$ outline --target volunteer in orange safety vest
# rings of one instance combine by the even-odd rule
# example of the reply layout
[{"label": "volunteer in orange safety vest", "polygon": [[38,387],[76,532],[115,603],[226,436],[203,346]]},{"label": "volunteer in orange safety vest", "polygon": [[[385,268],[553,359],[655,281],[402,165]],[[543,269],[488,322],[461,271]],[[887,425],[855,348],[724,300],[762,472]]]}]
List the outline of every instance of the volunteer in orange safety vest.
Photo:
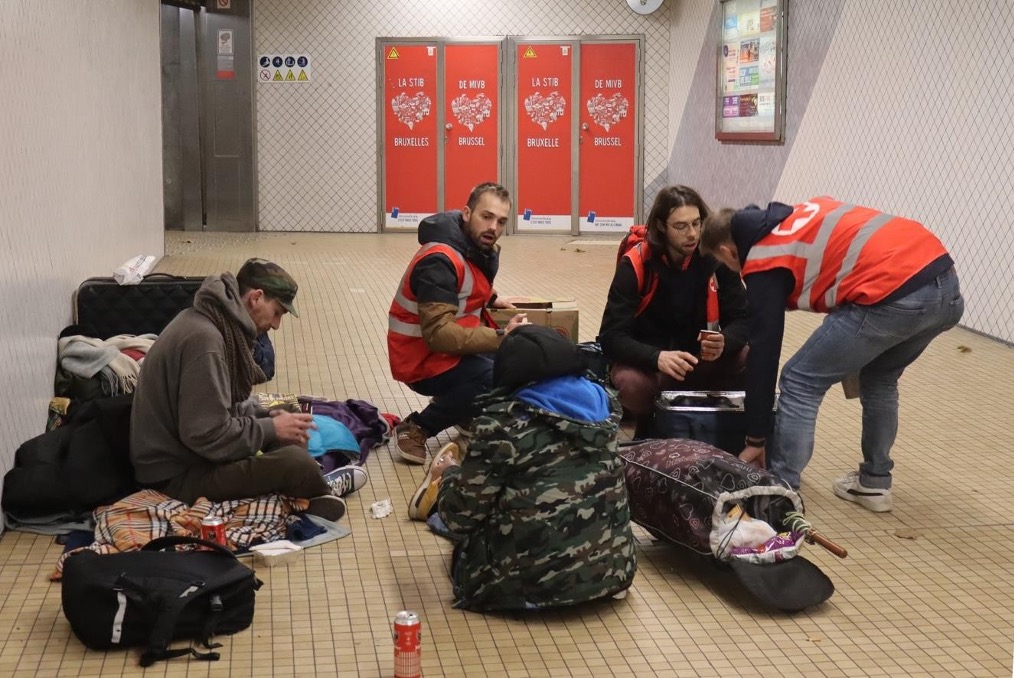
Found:
[{"label": "volunteer in orange safety vest", "polygon": [[498,299],[492,285],[499,266],[499,240],[506,226],[511,204],[508,191],[496,183],[483,183],[474,188],[464,209],[431,215],[420,223],[418,237],[421,247],[409,264],[392,301],[388,321],[388,352],[392,376],[420,394],[433,397],[429,405],[420,412],[413,412],[396,428],[397,454],[410,463],[424,464],[427,458],[426,441],[448,427],[466,423],[474,413],[474,398],[492,388],[492,356],[505,334],[527,321],[525,314],[516,314],[505,328],[496,328],[486,308],[514,308]]},{"label": "volunteer in orange safety vest", "polygon": [[[939,239],[919,222],[821,196],[793,207],[772,201],[765,210],[753,206],[737,211],[726,208],[707,220],[700,248],[741,273],[748,292],[750,351],[747,370],[747,434],[741,459],[765,464],[795,489],[812,454],[817,411],[828,388],[846,378],[858,374],[863,415],[862,445],[863,459],[858,468],[831,482],[835,495],[876,512],[891,511],[892,462],[890,454],[898,429],[898,379],[937,335],[955,326],[962,316],[964,304],[952,258]],[[782,369],[776,416],[772,413],[786,311],[798,309],[828,314],[824,321]]]}]

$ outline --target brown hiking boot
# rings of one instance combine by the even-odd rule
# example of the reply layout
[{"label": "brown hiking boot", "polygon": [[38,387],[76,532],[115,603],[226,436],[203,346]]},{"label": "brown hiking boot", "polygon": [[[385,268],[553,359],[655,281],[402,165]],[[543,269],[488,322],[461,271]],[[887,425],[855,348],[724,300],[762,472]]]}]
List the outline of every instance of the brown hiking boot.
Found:
[{"label": "brown hiking boot", "polygon": [[426,441],[428,437],[423,429],[411,421],[405,420],[395,428],[396,442],[396,451],[399,456],[410,463],[421,465],[425,463],[427,458]]}]

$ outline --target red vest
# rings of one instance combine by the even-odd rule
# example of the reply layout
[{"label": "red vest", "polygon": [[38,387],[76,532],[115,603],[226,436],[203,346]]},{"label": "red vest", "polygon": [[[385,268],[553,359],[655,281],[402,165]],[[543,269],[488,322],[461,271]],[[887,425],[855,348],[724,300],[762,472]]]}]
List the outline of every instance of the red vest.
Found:
[{"label": "red vest", "polygon": [[[640,316],[650,304],[658,287],[658,278],[652,274],[646,282],[645,254],[648,248],[647,241],[641,241],[626,251],[622,256],[626,258],[631,262],[636,278],[640,300],[634,316]],[[719,331],[719,305],[717,279],[713,273],[708,282],[708,288],[706,304],[707,329]],[[685,257],[682,266],[684,271],[688,268],[692,257]]]},{"label": "red vest", "polygon": [[426,256],[439,253],[447,256],[455,268],[457,276],[458,308],[454,322],[464,327],[471,328],[481,326],[483,310],[492,296],[492,286],[482,271],[451,246],[440,243],[429,243],[422,246],[413,258],[403,276],[389,311],[388,348],[391,373],[396,380],[409,384],[443,373],[460,363],[460,356],[431,351],[422,336],[417,300],[411,289],[410,279],[415,266]]},{"label": "red vest", "polygon": [[918,222],[863,207],[846,204],[827,197],[818,197],[796,206],[793,213],[753,246],[746,257],[742,272],[745,277],[754,272],[783,268],[790,270],[795,278],[795,287],[787,301],[788,308],[827,312],[847,303],[870,305],[879,302],[932,262],[947,253],[941,242]]}]

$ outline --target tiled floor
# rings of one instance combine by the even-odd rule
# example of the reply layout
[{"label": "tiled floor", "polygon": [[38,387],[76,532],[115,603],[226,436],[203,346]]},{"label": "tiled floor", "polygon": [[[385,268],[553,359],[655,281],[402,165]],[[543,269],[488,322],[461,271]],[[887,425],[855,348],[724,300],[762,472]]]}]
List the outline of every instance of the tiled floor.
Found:
[{"label": "tiled floor", "polygon": [[[858,462],[859,405],[833,389],[821,410],[816,454],[804,477],[803,493],[814,525],[850,549],[845,561],[812,546],[805,553],[833,579],[838,591],[824,606],[791,616],[763,610],[710,561],[652,539],[637,527],[639,572],[630,595],[622,601],[551,613],[485,616],[451,609],[447,569],[449,545],[406,517],[405,502],[422,477],[422,468],[394,462],[386,448],[375,451],[367,464],[371,483],[349,501],[351,537],[307,551],[295,565],[257,571],[263,581],[253,628],[224,641],[222,662],[206,663],[180,659],[149,669],[147,675],[188,676],[389,676],[393,672],[391,621],[400,608],[419,611],[423,625],[424,673],[428,676],[710,676],[1005,675],[1011,670],[1014,635],[1014,482],[1011,473],[1014,354],[1009,348],[961,329],[940,337],[902,379],[902,428],[896,448],[895,511],[877,516],[833,497],[829,480]],[[233,234],[169,234],[169,253],[158,269],[191,276],[236,269],[248,255],[266,256],[284,265],[300,282],[299,319],[287,318],[275,338],[279,377],[267,389],[342,398],[362,398],[403,416],[423,400],[389,378],[385,345],[386,314],[391,295],[416,245],[411,235]],[[50,538],[7,532],[0,541],[0,676],[108,676],[141,674],[135,652],[100,653],[86,650],[72,635],[60,609],[60,586],[46,580],[61,550]],[[503,293],[576,298],[581,312],[581,339],[592,339],[596,332],[615,255],[612,244],[561,237],[517,236],[503,239],[503,263],[496,287]],[[820,318],[799,313],[790,316],[786,357]],[[398,510],[383,520],[369,517],[369,504],[389,496]]]}]

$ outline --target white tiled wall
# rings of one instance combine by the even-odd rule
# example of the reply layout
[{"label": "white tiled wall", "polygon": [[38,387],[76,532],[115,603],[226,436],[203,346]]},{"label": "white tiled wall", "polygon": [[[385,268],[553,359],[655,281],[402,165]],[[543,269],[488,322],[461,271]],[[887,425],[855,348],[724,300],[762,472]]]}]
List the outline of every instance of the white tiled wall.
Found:
[{"label": "white tiled wall", "polygon": [[6,394],[0,412],[0,472],[7,472],[18,444],[44,431],[46,405],[52,394],[58,332],[71,321],[71,292],[87,276],[108,275],[122,262],[139,253],[163,255],[158,0],[75,0],[71,2],[39,2],[35,0],[4,0],[0,10],[0,185],[0,382]]},{"label": "white tiled wall", "polygon": [[645,88],[644,189],[648,202],[664,183],[667,159],[669,40],[668,2],[652,15],[642,16],[631,11],[623,0],[560,0],[556,2],[475,2],[471,0],[385,0],[359,4],[346,0],[273,0],[254,3],[255,53],[309,53],[313,60],[313,83],[288,87],[261,83],[256,87],[259,209],[259,228],[270,231],[374,232],[377,228],[376,92],[375,37],[401,37],[620,34],[645,36]]},{"label": "white tiled wall", "polygon": [[699,41],[701,32],[707,33],[693,82],[686,92],[674,87],[669,94],[672,109],[689,99],[698,109],[687,108],[677,126],[669,168],[670,178],[694,184],[717,206],[775,199],[791,203],[821,193],[920,220],[942,238],[956,259],[966,301],[963,325],[1008,342],[1014,342],[1014,272],[1009,253],[1014,250],[1014,191],[1010,177],[1014,146],[1014,54],[1005,43],[1014,22],[1014,4],[1008,0],[975,0],[970,2],[886,0],[832,0],[816,3],[793,0],[789,10],[789,63],[787,140],[784,146],[722,145],[713,140],[715,15],[695,23],[674,23],[672,44]]}]

